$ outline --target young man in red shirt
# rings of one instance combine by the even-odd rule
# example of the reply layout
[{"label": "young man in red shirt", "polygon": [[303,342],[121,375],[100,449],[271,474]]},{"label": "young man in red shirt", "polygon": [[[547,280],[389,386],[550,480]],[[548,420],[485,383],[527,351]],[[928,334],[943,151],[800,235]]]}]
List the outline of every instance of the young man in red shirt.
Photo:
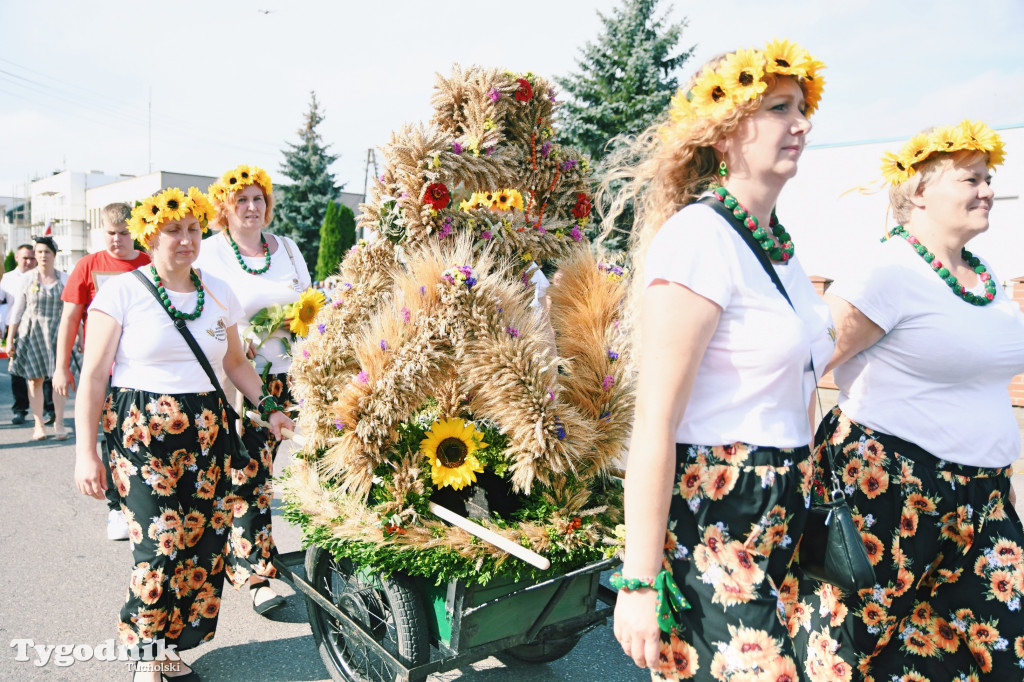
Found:
[{"label": "young man in red shirt", "polygon": [[[69,277],[62,294],[63,307],[58,334],[55,371],[52,381],[54,390],[65,396],[76,387],[70,367],[73,346],[81,323],[86,322],[88,308],[100,287],[110,278],[148,264],[150,260],[147,255],[136,250],[126,224],[132,209],[125,203],[112,203],[103,208],[101,215],[101,229],[104,245],[103,251],[87,255],[76,264]],[[107,482],[106,499],[109,507],[107,527],[108,540],[128,539],[128,528],[120,507],[120,498],[113,484],[109,468],[109,454],[104,440],[101,445],[104,465],[107,469]]]}]

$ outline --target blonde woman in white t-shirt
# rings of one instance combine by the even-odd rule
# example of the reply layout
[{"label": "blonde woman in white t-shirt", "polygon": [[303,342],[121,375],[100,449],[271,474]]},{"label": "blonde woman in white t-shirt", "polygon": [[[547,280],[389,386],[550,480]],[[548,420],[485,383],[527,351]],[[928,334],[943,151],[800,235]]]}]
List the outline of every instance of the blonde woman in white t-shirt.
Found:
[{"label": "blonde woman in white t-shirt", "polygon": [[[243,330],[255,314],[268,306],[293,304],[310,285],[309,271],[297,246],[291,239],[264,231],[273,218],[273,190],[270,176],[261,168],[243,165],[225,173],[209,190],[216,213],[210,225],[221,231],[205,240],[197,266],[229,283],[239,298],[244,314],[240,324]],[[272,590],[267,579],[277,575],[272,561],[277,552],[272,533],[273,464],[281,442],[271,432],[243,415],[243,441],[253,457],[252,465],[244,472],[255,494],[251,499],[240,499],[236,505],[227,565],[228,576],[236,587],[248,584],[253,609],[262,616],[284,605],[286,601]],[[242,342],[264,382],[266,391],[275,397],[286,411],[292,407],[288,376],[291,361],[287,345],[290,335],[286,327],[276,331],[258,347],[246,338]],[[252,404],[245,403],[244,411],[256,410]]]},{"label": "blonde woman in white t-shirt", "polygon": [[930,129],[911,139],[898,154],[886,154],[883,162],[897,225],[853,275],[837,281],[828,292],[838,334],[833,366],[840,393],[838,406],[823,420],[815,441],[835,443],[836,465],[876,573],[876,589],[845,595],[829,585],[802,584],[798,643],[815,666],[823,651],[834,651],[868,679],[969,680],[992,674],[1019,681],[1024,657],[1024,529],[1011,501],[1011,465],[1020,456],[1020,435],[1007,390],[1012,377],[1024,371],[1024,314],[1002,288],[985,261],[966,248],[971,239],[988,229],[993,200],[990,170],[1001,163],[1003,144],[986,124],[965,121],[958,126]]},{"label": "blonde woman in white t-shirt", "polygon": [[[640,166],[620,166],[607,182],[628,182],[612,204],[612,218],[630,198],[637,217],[632,237],[639,336],[639,378],[635,417],[625,479],[626,548],[615,613],[615,634],[625,652],[659,679],[798,679],[801,667],[780,613],[779,596],[808,512],[811,475],[809,404],[815,387],[809,360],[824,366],[832,351],[827,311],[800,265],[787,232],[775,223],[774,209],[782,188],[795,174],[811,126],[807,117],[817,106],[821,91],[820,63],[795,44],[777,40],[761,50],[741,50],[712,60],[675,96],[668,119],[650,129],[627,149],[624,158],[642,157]],[[657,609],[669,602],[673,578],[689,606],[674,614]],[[773,268],[793,303],[789,304],[765,268]]]},{"label": "blonde woman in white t-shirt", "polygon": [[[178,654],[214,637],[225,574],[225,546],[232,519],[236,490],[233,475],[226,410],[205,371],[175,325],[183,320],[216,374],[225,374],[251,401],[274,405],[241,348],[235,324],[242,318],[242,307],[226,282],[192,267],[200,248],[202,231],[214,208],[195,187],[186,194],[174,187],[146,200],[132,212],[128,230],[150,253],[151,265],[139,269],[158,289],[160,300],[132,273],[119,274],[104,285],[90,306],[84,365],[76,407],[76,483],[80,491],[101,500],[107,481],[96,448],[97,425],[101,422],[110,452],[110,465],[128,526],[134,565],[118,629],[120,643],[132,647],[158,641],[150,656],[173,644]],[[182,662],[169,661],[155,669],[140,662],[135,681],[170,679],[193,682],[200,678]],[[266,417],[276,435],[283,428],[295,428],[282,411],[266,408]]]}]

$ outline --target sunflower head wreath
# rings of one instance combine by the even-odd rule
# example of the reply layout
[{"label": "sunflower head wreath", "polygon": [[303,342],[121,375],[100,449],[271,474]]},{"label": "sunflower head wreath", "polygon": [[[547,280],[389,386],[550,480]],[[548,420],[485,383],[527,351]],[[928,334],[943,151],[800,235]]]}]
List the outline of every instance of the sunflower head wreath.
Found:
[{"label": "sunflower head wreath", "polygon": [[266,171],[259,167],[243,164],[223,174],[215,183],[209,187],[209,196],[218,212],[213,221],[213,226],[217,228],[226,227],[227,223],[224,214],[225,205],[229,203],[234,193],[254,184],[260,187],[266,200],[266,223],[270,222],[273,206],[273,186],[269,175]]},{"label": "sunflower head wreath", "polygon": [[893,186],[901,185],[917,173],[920,165],[937,154],[964,151],[977,151],[987,154],[987,167],[991,169],[1003,163],[1004,157],[1004,144],[1000,136],[984,122],[965,120],[958,125],[934,128],[916,135],[904,144],[898,153],[886,152],[882,158],[881,170],[884,181]]},{"label": "sunflower head wreath", "polygon": [[787,40],[774,39],[762,49],[744,49],[735,51],[709,63],[691,82],[688,88],[679,90],[671,101],[670,115],[673,122],[685,122],[697,119],[721,120],[739,106],[749,102],[758,102],[768,88],[769,78],[787,76],[795,78],[804,93],[806,108],[804,114],[809,117],[817,109],[824,87],[824,80],[819,72],[826,66],[811,56],[807,50]]},{"label": "sunflower head wreath", "polygon": [[161,228],[167,222],[180,219],[187,215],[191,215],[199,221],[204,233],[214,213],[214,209],[207,196],[195,187],[190,187],[186,193],[178,188],[169,188],[155,195],[146,198],[136,204],[127,223],[130,235],[148,250],[150,240]]}]

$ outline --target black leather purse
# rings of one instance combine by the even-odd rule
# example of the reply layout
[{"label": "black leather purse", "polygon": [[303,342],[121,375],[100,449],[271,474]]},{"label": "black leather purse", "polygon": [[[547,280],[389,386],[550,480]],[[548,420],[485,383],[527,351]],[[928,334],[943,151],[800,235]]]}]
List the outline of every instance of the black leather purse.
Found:
[{"label": "black leather purse", "polygon": [[[826,441],[821,448],[825,454],[832,485],[828,500],[813,502],[799,547],[799,564],[803,573],[812,579],[831,583],[848,593],[874,586],[875,578],[873,568],[836,473],[831,443]],[[703,197],[700,202],[716,210],[734,228],[749,247],[779,291],[795,311],[792,301],[767,255],[754,238],[751,232],[719,201],[712,197]],[[810,364],[817,394],[818,377],[811,357]],[[824,414],[818,394],[819,411]]]},{"label": "black leather purse", "polygon": [[231,458],[230,464],[232,469],[243,469],[252,460],[238,432],[239,416],[227,398],[210,363],[188,328],[185,320],[173,317],[163,304],[156,286],[139,270],[131,271],[150,291],[167,313],[176,328],[185,340],[209,379],[227,415],[228,453]]}]

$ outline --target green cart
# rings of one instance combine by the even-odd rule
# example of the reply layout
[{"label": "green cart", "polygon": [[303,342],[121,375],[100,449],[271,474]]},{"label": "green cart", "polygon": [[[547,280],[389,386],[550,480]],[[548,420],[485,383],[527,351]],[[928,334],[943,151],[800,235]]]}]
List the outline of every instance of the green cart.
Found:
[{"label": "green cart", "polygon": [[[309,621],[318,650],[334,680],[357,682],[412,682],[426,679],[430,674],[458,668],[501,652],[528,663],[552,662],[570,652],[584,633],[606,622],[614,606],[615,592],[600,583],[601,573],[619,563],[613,557],[540,582],[514,582],[496,579],[485,586],[468,586],[457,580],[436,587],[431,580],[395,574],[385,577],[363,571],[347,560],[340,560],[315,545],[304,552],[282,554],[274,560],[280,576],[305,595]],[[300,564],[304,564],[305,577],[296,574]]]}]

